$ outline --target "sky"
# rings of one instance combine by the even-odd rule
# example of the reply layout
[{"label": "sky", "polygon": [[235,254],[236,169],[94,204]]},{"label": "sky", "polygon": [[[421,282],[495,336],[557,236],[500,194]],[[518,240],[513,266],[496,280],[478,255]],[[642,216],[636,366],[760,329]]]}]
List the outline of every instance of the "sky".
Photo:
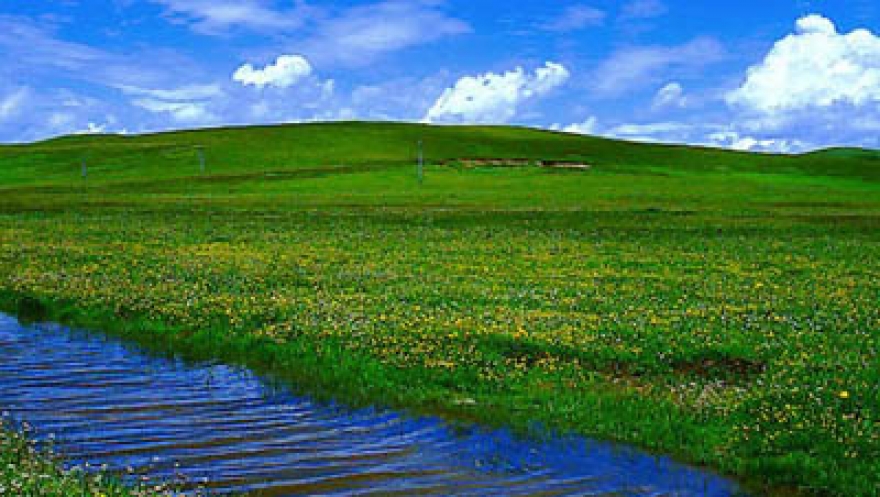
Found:
[{"label": "sky", "polygon": [[798,152],[840,145],[880,148],[880,3],[876,0],[585,0],[338,0],[0,0],[0,142],[21,142],[74,133],[137,133],[195,127],[332,120],[391,120],[447,124],[470,123],[510,124],[644,141],[679,142],[758,151]]}]

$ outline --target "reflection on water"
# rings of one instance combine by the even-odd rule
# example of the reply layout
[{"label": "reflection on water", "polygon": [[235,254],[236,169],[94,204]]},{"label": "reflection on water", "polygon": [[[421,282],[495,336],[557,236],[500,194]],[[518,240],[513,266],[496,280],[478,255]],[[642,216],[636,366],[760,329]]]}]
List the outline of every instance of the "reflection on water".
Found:
[{"label": "reflection on water", "polygon": [[353,410],[318,403],[272,386],[249,372],[220,365],[195,365],[148,355],[112,338],[51,325],[23,326],[11,317],[0,315],[0,409],[15,422],[33,425],[37,441],[53,440],[54,447],[70,465],[104,466],[134,481],[143,478],[183,481],[185,490],[213,493],[243,492],[269,496],[292,495],[512,495],[736,496],[736,485],[717,476],[632,450],[576,438],[539,442],[521,440],[504,431],[453,428],[438,419],[413,419],[386,410]]}]

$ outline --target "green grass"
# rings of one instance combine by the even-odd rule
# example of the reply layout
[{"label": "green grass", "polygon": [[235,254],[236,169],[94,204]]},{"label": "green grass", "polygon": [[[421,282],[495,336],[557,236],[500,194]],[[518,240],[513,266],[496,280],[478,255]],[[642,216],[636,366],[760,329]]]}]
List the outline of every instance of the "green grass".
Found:
[{"label": "green grass", "polygon": [[498,158],[571,161],[616,169],[632,168],[637,172],[656,167],[673,168],[678,171],[723,172],[727,171],[792,172],[875,179],[880,178],[880,160],[877,155],[852,149],[838,149],[797,157],[778,155],[760,155],[693,147],[626,143],[607,139],[511,127],[435,126],[387,123],[318,123],[308,125],[213,129],[127,137],[110,135],[65,137],[30,145],[0,145],[3,185],[10,186],[29,184],[69,186],[80,179],[82,159],[88,160],[91,182],[99,183],[188,178],[199,174],[196,146],[204,147],[210,175],[245,176],[274,171],[293,172],[330,166],[378,166],[410,165],[415,161],[417,140],[425,140],[427,159],[436,163],[460,159]]},{"label": "green grass", "polygon": [[[9,309],[36,299],[49,309],[49,317],[118,332],[161,348],[245,364],[292,381],[310,393],[352,402],[380,404],[523,428],[537,422],[548,428],[630,443],[742,477],[759,490],[790,488],[819,495],[871,496],[880,492],[880,342],[880,161],[873,152],[838,149],[799,156],[755,155],[697,148],[634,144],[517,128],[439,127],[395,124],[339,123],[183,132],[139,137],[75,137],[0,149],[0,301]],[[589,171],[533,167],[462,167],[459,158],[554,160],[591,164]],[[416,184],[413,156],[419,138],[425,140],[430,161],[424,185]],[[194,145],[206,146],[209,173],[200,177]],[[89,155],[89,179],[79,178],[82,155]]]},{"label": "green grass", "polygon": [[64,471],[46,454],[38,452],[22,435],[0,427],[0,495],[22,497],[84,497],[88,496],[113,497],[143,497],[165,495],[172,495],[166,490],[142,487],[138,488],[127,487],[101,474],[86,475],[83,471]]}]

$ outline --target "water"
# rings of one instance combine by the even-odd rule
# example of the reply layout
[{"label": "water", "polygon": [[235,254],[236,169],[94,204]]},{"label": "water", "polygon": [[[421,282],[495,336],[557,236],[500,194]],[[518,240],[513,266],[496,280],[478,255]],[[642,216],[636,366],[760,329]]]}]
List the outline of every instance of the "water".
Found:
[{"label": "water", "polygon": [[33,426],[32,437],[39,443],[50,442],[69,466],[101,466],[128,479],[174,480],[192,494],[242,492],[270,496],[293,495],[644,496],[740,496],[736,484],[709,473],[614,445],[573,438],[541,442],[519,439],[504,431],[470,428],[455,428],[437,419],[414,419],[388,410],[352,410],[316,402],[272,385],[247,371],[216,364],[194,364],[150,355],[116,339],[54,325],[25,326],[0,313],[0,408],[12,422]]}]

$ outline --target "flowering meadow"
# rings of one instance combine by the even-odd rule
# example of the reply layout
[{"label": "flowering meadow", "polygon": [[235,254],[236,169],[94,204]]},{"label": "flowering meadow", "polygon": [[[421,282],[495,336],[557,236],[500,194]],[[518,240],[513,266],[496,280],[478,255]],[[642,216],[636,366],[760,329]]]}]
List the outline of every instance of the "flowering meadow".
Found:
[{"label": "flowering meadow", "polygon": [[808,495],[880,496],[880,185],[872,179],[796,172],[677,171],[673,168],[557,171],[531,167],[508,168],[431,166],[420,188],[408,166],[370,170],[184,180],[153,184],[150,179],[70,187],[9,186],[0,201],[0,300],[11,310],[45,309],[49,317],[134,335],[188,353],[240,362],[294,382],[314,393],[353,402],[372,402],[458,418],[525,428],[536,426],[628,443],[739,477],[759,493],[801,492]]},{"label": "flowering meadow", "polygon": [[22,497],[70,497],[79,496],[102,497],[151,497],[173,494],[165,490],[147,487],[133,488],[124,486],[100,474],[86,475],[82,469],[78,470],[63,471],[45,454],[39,452],[20,434],[0,428],[0,495]]}]

